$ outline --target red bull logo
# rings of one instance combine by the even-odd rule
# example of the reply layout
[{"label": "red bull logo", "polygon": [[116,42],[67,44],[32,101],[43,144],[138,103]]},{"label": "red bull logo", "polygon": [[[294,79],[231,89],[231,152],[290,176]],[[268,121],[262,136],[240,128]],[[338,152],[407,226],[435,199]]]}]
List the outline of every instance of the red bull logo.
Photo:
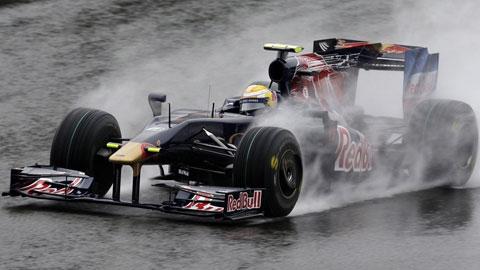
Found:
[{"label": "red bull logo", "polygon": [[255,190],[252,197],[249,197],[248,192],[240,192],[238,198],[233,198],[235,197],[231,194],[228,195],[227,204],[227,212],[231,212],[235,211],[253,209],[257,209],[261,208],[262,191],[260,190]]},{"label": "red bull logo", "polygon": [[58,189],[54,187],[52,187],[52,179],[46,178],[40,178],[31,184],[21,188],[19,190],[28,194],[32,194],[36,192],[40,193],[44,193],[60,195],[67,195],[71,194],[74,190],[74,186],[75,187],[79,186],[82,180],[82,178],[76,178],[69,184],[67,188],[62,188]]},{"label": "red bull logo", "polygon": [[337,156],[335,162],[335,171],[340,171],[349,172],[353,170],[355,172],[359,172],[370,171],[372,168],[372,151],[371,147],[367,142],[363,135],[359,133],[359,141],[353,141],[350,131],[347,128],[340,126],[337,127],[338,139],[338,143],[336,153]]}]

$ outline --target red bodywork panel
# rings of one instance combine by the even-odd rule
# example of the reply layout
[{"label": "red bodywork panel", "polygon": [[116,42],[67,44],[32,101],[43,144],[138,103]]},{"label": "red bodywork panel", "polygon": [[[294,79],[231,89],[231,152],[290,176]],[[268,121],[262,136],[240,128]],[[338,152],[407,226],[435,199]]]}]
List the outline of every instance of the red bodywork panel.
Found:
[{"label": "red bodywork panel", "polygon": [[343,108],[354,105],[356,90],[356,84],[358,76],[358,68],[349,68],[341,70],[334,70],[325,62],[322,56],[312,53],[296,56],[298,63],[298,71],[304,70],[313,71],[313,76],[295,76],[292,81],[291,86],[290,93],[293,97],[307,99],[319,103],[323,110],[341,112]]}]

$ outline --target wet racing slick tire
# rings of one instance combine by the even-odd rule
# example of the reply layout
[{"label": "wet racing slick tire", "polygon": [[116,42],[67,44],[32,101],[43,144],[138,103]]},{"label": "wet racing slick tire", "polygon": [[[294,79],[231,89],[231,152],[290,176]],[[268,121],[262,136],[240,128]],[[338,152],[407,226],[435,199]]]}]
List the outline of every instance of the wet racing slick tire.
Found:
[{"label": "wet racing slick tire", "polygon": [[463,102],[453,100],[431,99],[422,102],[416,106],[410,119],[407,133],[405,138],[409,151],[406,158],[414,160],[415,165],[420,166],[419,170],[420,178],[425,181],[440,181],[441,185],[455,187],[464,185],[469,179],[473,171],[476,161],[478,141],[478,131],[476,119],[474,112],[470,106]]},{"label": "wet racing slick tire", "polygon": [[95,195],[102,196],[110,189],[114,179],[114,169],[113,164],[109,162],[107,157],[97,155],[98,151],[114,138],[121,138],[121,132],[117,120],[110,114],[103,111],[84,108],[78,108],[71,111],[63,120],[57,130],[53,140],[51,148],[50,163],[53,166],[82,171],[88,175],[94,177],[94,182],[91,190]]},{"label": "wet racing slick tire", "polygon": [[233,176],[234,186],[254,188],[265,188],[263,201],[264,205],[265,216],[274,217],[286,216],[292,211],[298,199],[302,183],[303,170],[301,156],[298,143],[293,134],[287,130],[275,127],[254,127],[246,132],[239,145],[234,162],[233,171]]}]

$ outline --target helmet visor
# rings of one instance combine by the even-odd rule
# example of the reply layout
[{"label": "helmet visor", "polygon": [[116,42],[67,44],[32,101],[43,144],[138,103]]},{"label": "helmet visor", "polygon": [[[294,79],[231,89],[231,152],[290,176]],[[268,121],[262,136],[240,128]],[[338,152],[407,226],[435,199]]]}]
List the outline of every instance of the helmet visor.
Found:
[{"label": "helmet visor", "polygon": [[240,100],[240,111],[244,112],[248,111],[252,111],[266,108],[267,107],[266,102],[267,104],[267,99],[265,98],[245,98]]}]

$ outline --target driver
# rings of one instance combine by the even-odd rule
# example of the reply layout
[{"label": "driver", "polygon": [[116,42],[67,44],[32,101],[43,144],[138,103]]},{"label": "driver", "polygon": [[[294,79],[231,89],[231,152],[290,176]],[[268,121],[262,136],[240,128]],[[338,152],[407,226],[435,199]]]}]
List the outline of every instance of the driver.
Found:
[{"label": "driver", "polygon": [[247,87],[244,92],[239,101],[240,105],[240,113],[251,115],[276,107],[278,102],[277,93],[271,90],[267,87],[263,85],[254,84]]}]

